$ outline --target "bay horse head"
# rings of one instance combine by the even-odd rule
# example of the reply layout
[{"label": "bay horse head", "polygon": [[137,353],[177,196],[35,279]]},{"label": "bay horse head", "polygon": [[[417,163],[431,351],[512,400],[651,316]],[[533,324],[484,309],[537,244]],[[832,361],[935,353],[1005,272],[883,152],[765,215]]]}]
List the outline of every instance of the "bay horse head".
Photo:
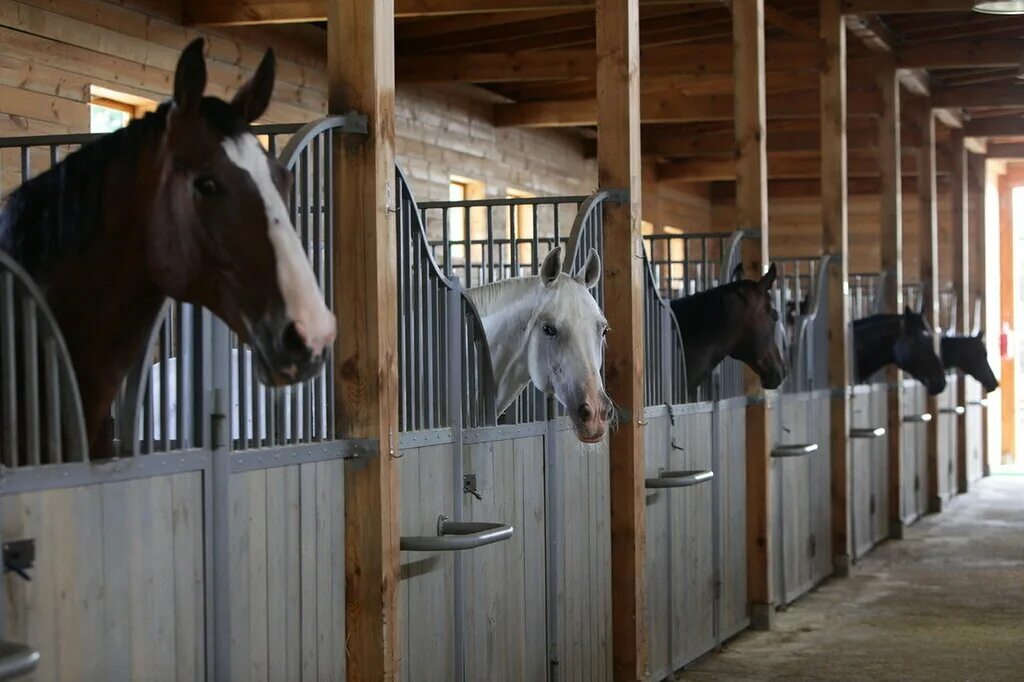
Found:
[{"label": "bay horse head", "polygon": [[584,442],[596,442],[605,436],[612,411],[612,404],[605,391],[601,371],[608,323],[599,306],[589,291],[598,285],[601,274],[601,260],[596,250],[592,249],[585,264],[574,277],[562,272],[562,249],[559,245],[547,254],[540,268],[539,277],[542,289],[533,313],[533,318],[526,331],[527,357],[530,378],[539,389],[555,396],[568,413],[578,438]]},{"label": "bay horse head", "polygon": [[242,86],[230,102],[204,95],[206,80],[202,38],[191,43],[181,55],[175,76],[173,105],[168,109],[165,142],[168,159],[152,209],[146,255],[155,284],[168,296],[203,305],[225,320],[236,334],[252,347],[257,376],[266,384],[283,386],[315,375],[336,335],[336,319],[326,306],[304,248],[292,224],[286,201],[292,184],[289,172],[263,148],[248,126],[264,114],[270,102],[275,78],[274,53],[268,49],[252,79]]},{"label": "bay horse head", "polygon": [[781,385],[787,374],[787,367],[778,342],[779,315],[774,306],[771,291],[777,276],[777,267],[773,263],[758,281],[740,278],[726,286],[731,288],[734,295],[724,296],[722,302],[724,319],[732,320],[733,336],[728,355],[744,363],[757,374],[763,387],[767,389],[774,389]]},{"label": "bay horse head", "polygon": [[292,182],[285,168],[264,151],[249,126],[267,110],[274,85],[275,59],[268,49],[252,79],[241,87],[230,102],[204,95],[206,72],[201,38],[182,52],[175,72],[173,98],[138,120],[79,149],[48,170],[26,181],[8,197],[0,214],[0,247],[18,262],[39,285],[63,333],[79,384],[90,447],[95,454],[110,443],[105,431],[111,404],[132,364],[137,362],[166,297],[206,306],[252,347],[257,376],[267,384],[280,385],[307,379],[319,370],[336,335],[336,320],[326,306],[302,243],[293,227],[285,201]]},{"label": "bay horse head", "polygon": [[946,379],[944,368],[936,352],[933,330],[921,311],[916,313],[906,306],[900,321],[899,334],[892,346],[893,360],[898,367],[912,376],[923,384],[931,395],[937,395],[945,389]]},{"label": "bay horse head", "polygon": [[980,382],[985,391],[991,392],[997,389],[999,384],[988,362],[987,351],[984,341],[984,331],[975,335],[952,337],[941,337],[940,344],[942,363],[946,369],[955,368],[968,374]]}]

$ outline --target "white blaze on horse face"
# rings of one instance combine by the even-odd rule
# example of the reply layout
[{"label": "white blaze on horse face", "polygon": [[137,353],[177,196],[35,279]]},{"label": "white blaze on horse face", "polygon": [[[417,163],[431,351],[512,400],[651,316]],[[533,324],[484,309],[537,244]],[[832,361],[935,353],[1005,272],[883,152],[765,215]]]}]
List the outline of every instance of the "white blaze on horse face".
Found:
[{"label": "white blaze on horse face", "polygon": [[319,357],[327,346],[333,343],[336,333],[336,318],[327,308],[303,246],[293,227],[286,207],[271,177],[270,160],[255,137],[247,132],[236,137],[224,139],[222,146],[227,156],[235,165],[249,173],[260,193],[267,216],[268,236],[274,250],[278,283],[287,314],[314,357]]}]

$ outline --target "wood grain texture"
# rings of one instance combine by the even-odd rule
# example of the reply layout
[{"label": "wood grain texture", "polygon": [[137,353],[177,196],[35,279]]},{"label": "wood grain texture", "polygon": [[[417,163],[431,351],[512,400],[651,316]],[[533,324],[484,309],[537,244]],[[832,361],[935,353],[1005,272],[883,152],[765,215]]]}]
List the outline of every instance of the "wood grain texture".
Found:
[{"label": "wood grain texture", "polygon": [[635,245],[640,238],[641,180],[640,165],[639,0],[598,0],[596,4],[598,187],[628,189],[628,202],[604,205],[604,270],[605,314],[615,333],[609,337],[605,358],[606,386],[609,396],[627,415],[609,437],[611,513],[611,587],[614,676],[616,680],[639,680],[645,676],[647,667],[645,557],[643,430],[640,424],[644,403],[643,382],[642,285],[641,260],[634,257]]},{"label": "wood grain texture", "polygon": [[821,175],[823,243],[824,251],[833,257],[828,273],[828,291],[829,387],[841,391],[832,401],[830,413],[831,430],[830,447],[831,454],[832,544],[836,565],[849,563],[848,475],[849,465],[848,437],[849,407],[845,390],[850,372],[848,341],[849,313],[844,299],[848,277],[848,225],[846,136],[846,29],[839,0],[822,0],[820,13],[821,36],[825,51],[820,93],[822,170]]},{"label": "wood grain texture", "polygon": [[[954,334],[965,335],[970,333],[971,317],[974,299],[971,287],[971,260],[975,246],[970,240],[970,206],[968,153],[962,129],[955,129],[952,133],[950,142],[953,165],[951,177],[952,210],[951,214],[953,247],[951,253],[953,264],[953,287],[957,302],[957,318],[952,321]],[[956,492],[967,492],[968,487],[967,470],[967,447],[965,438],[957,438],[955,456],[956,479],[951,482]],[[966,374],[957,373],[949,375],[955,405],[966,406]],[[967,414],[951,415],[953,434],[965,432]]]}]

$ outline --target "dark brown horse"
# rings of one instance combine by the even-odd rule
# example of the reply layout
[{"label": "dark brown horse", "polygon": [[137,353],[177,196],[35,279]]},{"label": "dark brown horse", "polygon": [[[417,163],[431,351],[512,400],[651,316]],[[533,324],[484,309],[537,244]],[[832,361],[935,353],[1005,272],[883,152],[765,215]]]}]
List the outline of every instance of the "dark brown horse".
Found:
[{"label": "dark brown horse", "polygon": [[958,369],[968,374],[980,382],[985,391],[991,392],[997,389],[999,384],[988,362],[983,332],[973,336],[951,337],[942,337],[940,341],[942,362],[946,369]]},{"label": "dark brown horse", "polygon": [[894,364],[921,382],[932,396],[944,391],[946,380],[943,366],[936,354],[932,329],[923,315],[906,308],[903,315],[889,314],[877,314],[854,321],[853,332],[855,380],[858,384],[866,382],[885,365]]},{"label": "dark brown horse", "polygon": [[678,324],[684,348],[687,376],[687,390],[691,395],[708,377],[717,365],[727,357],[732,357],[744,363],[757,373],[763,386],[769,389],[777,388],[786,377],[787,370],[776,337],[779,316],[773,305],[770,290],[777,278],[774,263],[759,281],[740,279],[696,294],[670,301],[670,306]]},{"label": "dark brown horse", "polygon": [[79,382],[90,446],[102,451],[103,429],[112,401],[131,365],[137,358],[166,296],[202,305],[219,315],[252,348],[258,377],[273,386],[304,380],[317,372],[335,335],[336,319],[327,309],[284,202],[291,184],[288,172],[264,151],[248,126],[263,114],[271,99],[275,73],[274,55],[268,50],[252,79],[228,102],[203,95],[206,79],[202,39],[185,48],[176,67],[173,100],[137,121],[68,156],[62,163],[22,185],[10,196],[0,217],[0,245],[40,284],[63,332]]}]

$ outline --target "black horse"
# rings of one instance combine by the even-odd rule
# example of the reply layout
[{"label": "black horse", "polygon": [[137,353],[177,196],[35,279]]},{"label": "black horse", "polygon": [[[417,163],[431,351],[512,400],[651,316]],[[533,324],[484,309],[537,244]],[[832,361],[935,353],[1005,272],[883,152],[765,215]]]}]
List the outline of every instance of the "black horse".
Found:
[{"label": "black horse", "polygon": [[933,396],[945,390],[946,380],[943,365],[936,354],[933,334],[930,326],[922,315],[905,308],[904,314],[877,314],[854,321],[854,353],[855,381],[862,384],[884,366],[894,364],[922,383]]},{"label": "black horse", "polygon": [[683,343],[687,375],[687,390],[691,394],[705,381],[716,366],[728,356],[743,362],[757,373],[763,386],[769,389],[777,388],[786,377],[786,366],[776,340],[776,330],[779,316],[773,305],[769,292],[776,279],[776,269],[773,264],[759,281],[741,279],[689,296],[672,300],[670,306],[678,324]]},{"label": "black horse", "polygon": [[980,382],[985,391],[991,392],[997,389],[999,384],[988,362],[983,333],[974,336],[952,337],[941,337],[941,353],[943,366],[948,369],[958,369],[973,377]]}]

